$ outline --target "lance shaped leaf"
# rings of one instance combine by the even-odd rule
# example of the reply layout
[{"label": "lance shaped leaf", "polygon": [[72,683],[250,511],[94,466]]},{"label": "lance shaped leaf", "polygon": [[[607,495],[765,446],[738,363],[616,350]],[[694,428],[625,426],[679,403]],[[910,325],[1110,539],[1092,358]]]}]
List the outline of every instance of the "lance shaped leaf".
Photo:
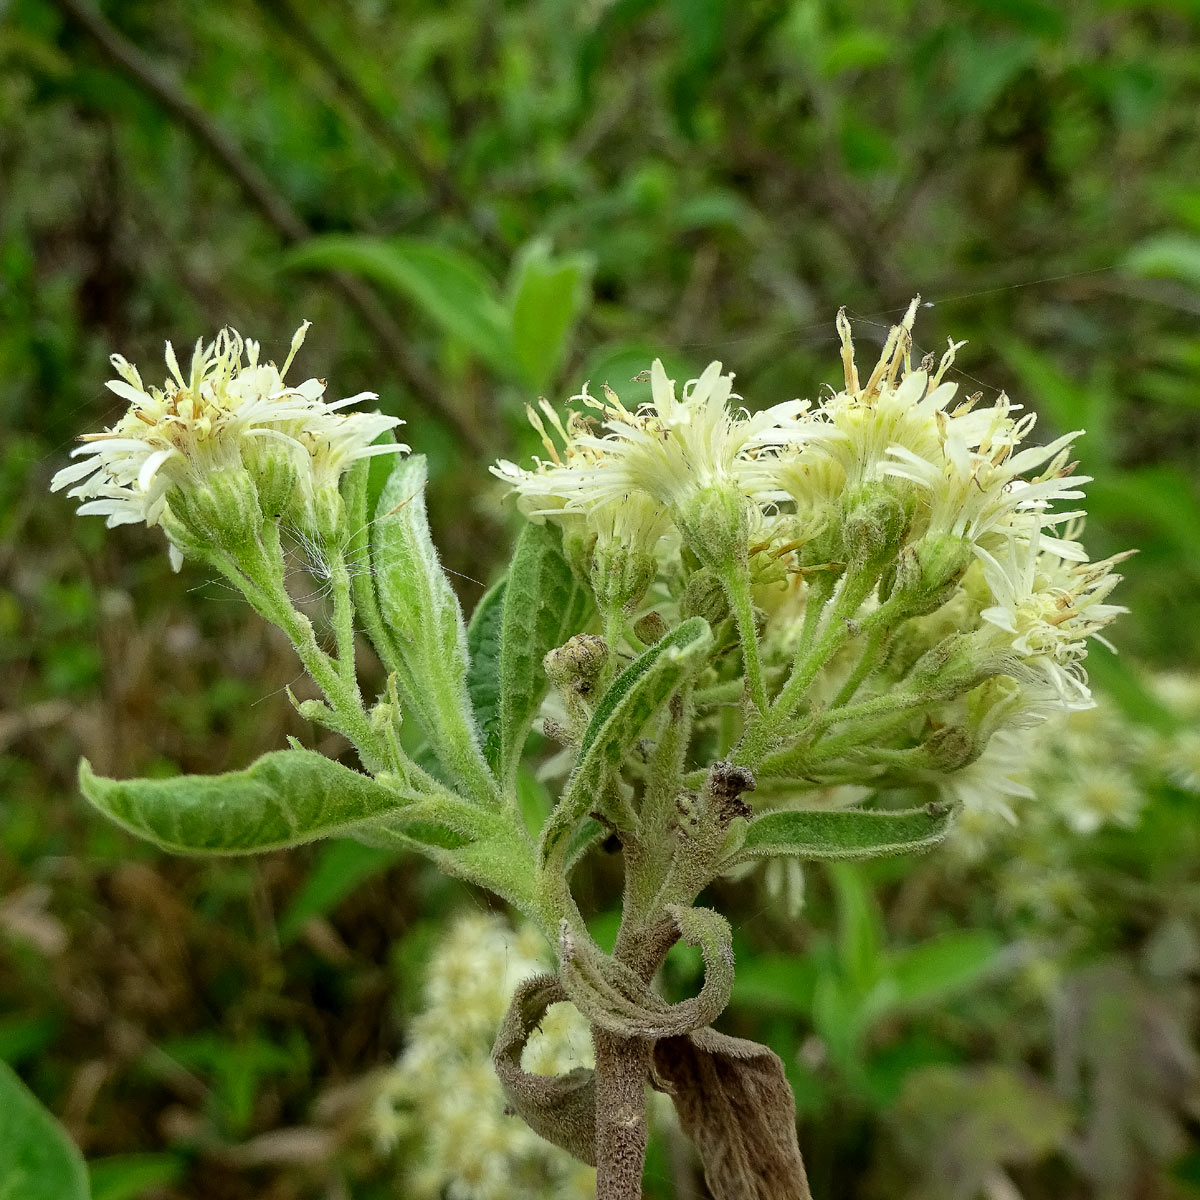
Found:
[{"label": "lance shaped leaf", "polygon": [[467,688],[486,759],[494,766],[499,740],[500,700],[501,690],[500,673],[501,631],[507,580],[502,578],[488,590],[476,606],[467,629],[468,657]]},{"label": "lance shaped leaf", "polygon": [[86,758],[80,762],[79,781],[82,792],[95,807],[129,831],[169,851],[194,854],[246,854],[293,846],[325,837],[351,834],[409,808],[417,794],[382,784],[310,750],[294,749],[265,754],[247,769],[213,776],[186,775],[162,779],[114,780],[95,775]]},{"label": "lance shaped leaf", "polygon": [[[343,476],[341,487],[350,532],[346,549],[346,557],[351,570],[351,588],[356,620],[364,629],[388,671],[398,671],[399,657],[391,634],[383,622],[371,561],[371,539],[372,527],[380,496],[394,465],[389,456],[372,456],[357,460]],[[376,440],[376,444],[395,440],[389,431]]]},{"label": "lance shaped leaf", "polygon": [[536,389],[543,389],[550,383],[562,362],[571,330],[586,302],[587,282],[592,266],[591,259],[583,255],[553,256],[548,240],[537,239],[521,254],[515,267],[511,300],[513,343],[516,358],[529,384]]},{"label": "lance shaped leaf", "polygon": [[488,745],[488,758],[506,782],[512,779],[531,724],[548,687],[543,664],[545,655],[583,629],[591,610],[591,597],[574,575],[562,552],[560,535],[552,525],[527,523],[519,536],[505,587],[500,644],[500,696],[499,717],[495,738]]},{"label": "lance shaped leaf", "polygon": [[666,907],[685,941],[702,949],[706,975],[699,995],[672,1005],[662,998],[630,967],[599,951],[597,947],[576,937],[564,921],[559,936],[560,977],[569,997],[589,1022],[620,1036],[654,1038],[678,1036],[706,1026],[727,1007],[733,984],[734,966],[730,927],[726,919],[715,911],[670,905]]},{"label": "lance shaped leaf", "polygon": [[592,809],[606,773],[620,766],[650,719],[684,681],[705,665],[714,639],[704,618],[694,617],[672,630],[620,673],[601,698],[581,741],[578,759],[564,795],[544,829],[539,849],[542,864],[564,857],[576,826]]},{"label": "lance shaped leaf", "polygon": [[522,1053],[530,1035],[552,1004],[567,1000],[567,995],[557,979],[548,974],[524,981],[515,992],[493,1048],[493,1063],[511,1111],[521,1117],[534,1132],[592,1167],[596,1165],[595,1136],[595,1079],[592,1070],[578,1068],[559,1076],[530,1075],[521,1066]]},{"label": "lance shaped leaf", "polygon": [[655,1086],[671,1095],[684,1129],[700,1153],[707,1183],[715,1200],[812,1200],[796,1135],[794,1102],[781,1060],[769,1048],[747,1040],[730,1037],[707,1027],[683,1036],[660,1039],[654,1047]]},{"label": "lance shaped leaf", "polygon": [[0,1062],[0,1200],[87,1200],[90,1194],[87,1170],[81,1153],[55,1119],[44,1108],[7,1064]]},{"label": "lance shaped leaf", "polygon": [[932,803],[921,808],[906,810],[782,811],[766,813],[750,821],[742,847],[727,865],[767,856],[790,856],[810,860],[856,860],[929,849],[944,839],[952,826],[955,811],[952,806]]},{"label": "lance shaped leaf", "polygon": [[331,234],[309,239],[286,256],[284,265],[291,268],[350,271],[403,295],[446,333],[461,342],[503,377],[513,376],[514,353],[510,319],[493,280],[473,258],[438,242],[409,238],[381,239],[363,235]]},{"label": "lance shaped leaf", "polygon": [[444,766],[478,799],[495,799],[495,785],[480,750],[467,690],[467,640],[460,607],[443,571],[429,531],[424,499],[427,471],[424,456],[415,455],[396,462],[378,498],[371,534],[371,559],[380,613],[390,642],[385,662],[395,672],[404,697]]}]

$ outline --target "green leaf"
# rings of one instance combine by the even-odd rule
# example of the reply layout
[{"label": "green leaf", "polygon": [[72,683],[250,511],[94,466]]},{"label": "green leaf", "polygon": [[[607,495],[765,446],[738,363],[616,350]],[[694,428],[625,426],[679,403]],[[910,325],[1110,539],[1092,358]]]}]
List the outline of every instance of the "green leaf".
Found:
[{"label": "green leaf", "polygon": [[896,985],[894,1004],[896,1008],[911,1008],[937,1003],[978,983],[997,970],[1004,946],[997,936],[988,930],[950,931],[898,953],[891,960],[890,972]]},{"label": "green leaf", "polygon": [[324,837],[349,834],[402,811],[417,797],[392,789],[310,750],[290,750],[267,753],[246,770],[215,775],[117,781],[95,775],[86,759],[79,764],[80,789],[92,804],[127,830],[171,852],[204,854],[246,854],[292,846]]},{"label": "green leaf", "polygon": [[88,1164],[91,1182],[93,1200],[142,1200],[150,1192],[158,1193],[162,1189],[180,1181],[186,1172],[185,1163],[175,1155],[160,1153],[144,1153],[112,1156],[92,1161]]},{"label": "green leaf", "polygon": [[836,898],[837,916],[837,953],[843,978],[860,997],[866,995],[879,979],[882,965],[881,956],[884,933],[882,918],[877,905],[859,870],[847,863],[830,863],[828,870]]},{"label": "green leaf", "polygon": [[0,1200],[87,1200],[90,1194],[87,1173],[82,1155],[61,1127],[6,1064],[0,1063]]},{"label": "green leaf", "polygon": [[695,616],[670,632],[620,673],[601,698],[582,739],[578,759],[562,800],[544,829],[540,847],[540,859],[543,864],[565,852],[575,828],[595,804],[605,774],[620,766],[648,721],[688,677],[705,665],[712,646],[712,634],[705,620]]},{"label": "green leaf", "polygon": [[552,525],[527,523],[519,536],[505,587],[500,648],[500,707],[497,739],[487,746],[489,761],[496,765],[502,780],[511,781],[532,722],[548,686],[542,663],[545,655],[582,630],[591,612],[591,598],[586,588],[576,579],[561,550],[560,534]]},{"label": "green leaf", "polygon": [[305,881],[277,923],[278,936],[282,944],[290,943],[310,920],[329,913],[362,883],[385,870],[396,861],[397,853],[348,839],[338,839],[325,846]]},{"label": "green leaf", "polygon": [[554,378],[561,366],[566,352],[568,337],[587,301],[587,282],[592,269],[591,259],[584,255],[553,257],[548,240],[538,238],[528,246],[517,262],[512,285],[512,334],[516,360],[529,384],[538,389],[545,388]]},{"label": "green leaf", "polygon": [[357,235],[327,235],[311,239],[289,253],[284,260],[288,268],[345,271],[370,279],[407,298],[446,333],[458,339],[503,377],[514,376],[514,353],[509,319],[495,283],[473,258],[442,244],[409,238],[383,239]]},{"label": "green leaf", "polygon": [[1165,233],[1142,241],[1129,252],[1125,259],[1124,269],[1130,273],[1145,278],[1159,278],[1173,280],[1200,291],[1200,238],[1182,233]]},{"label": "green leaf", "polygon": [[750,822],[745,842],[737,854],[737,862],[760,857],[789,855],[809,860],[858,860],[925,849],[943,841],[953,822],[953,810],[935,803],[919,809],[896,811],[846,810],[842,811],[783,811],[766,813]]},{"label": "green leaf", "polygon": [[501,579],[489,589],[479,601],[472,615],[467,631],[468,659],[467,688],[487,761],[494,765],[499,741],[500,703],[501,690],[500,675],[501,635],[506,579]]},{"label": "green leaf", "polygon": [[493,799],[496,789],[481,752],[467,688],[467,635],[458,601],[442,569],[429,531],[424,494],[427,476],[425,456],[414,455],[396,462],[380,495],[372,527],[371,562],[380,612],[389,643],[382,650],[387,667],[396,673],[405,700],[444,766],[478,799]]}]

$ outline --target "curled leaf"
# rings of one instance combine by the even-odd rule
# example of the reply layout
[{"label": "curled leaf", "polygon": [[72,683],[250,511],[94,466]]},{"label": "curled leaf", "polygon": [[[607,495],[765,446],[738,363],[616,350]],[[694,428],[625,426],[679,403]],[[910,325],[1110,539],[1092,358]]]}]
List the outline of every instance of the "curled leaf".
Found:
[{"label": "curled leaf", "polygon": [[540,975],[525,981],[515,992],[495,1042],[492,1054],[494,1067],[506,1096],[509,1108],[540,1136],[591,1166],[596,1166],[595,1129],[595,1079],[592,1070],[578,1068],[559,1076],[534,1075],[525,1072],[521,1064],[522,1054],[530,1036],[552,1004],[568,999],[559,981],[551,975]]},{"label": "curled leaf", "polygon": [[564,921],[560,938],[560,975],[567,993],[589,1022],[619,1036],[651,1039],[681,1035],[711,1023],[726,1008],[732,990],[734,967],[730,927],[725,918],[715,911],[668,906],[684,940],[701,948],[705,964],[705,978],[699,995],[672,1005],[662,998],[630,967],[577,939]]}]

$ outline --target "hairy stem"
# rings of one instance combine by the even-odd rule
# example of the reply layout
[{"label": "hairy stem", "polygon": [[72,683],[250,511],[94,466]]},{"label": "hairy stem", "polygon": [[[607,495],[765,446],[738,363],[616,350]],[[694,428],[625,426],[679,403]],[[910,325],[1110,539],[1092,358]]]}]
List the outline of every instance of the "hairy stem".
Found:
[{"label": "hairy stem", "polygon": [[648,1136],[645,1095],[654,1043],[647,1039],[622,1037],[593,1025],[592,1034],[595,1052],[597,1187],[597,1200],[640,1200]]},{"label": "hairy stem", "polygon": [[762,670],[754,618],[748,566],[740,564],[724,576],[726,592],[737,626],[742,648],[745,673],[752,702],[759,713],[766,713],[768,704]]}]

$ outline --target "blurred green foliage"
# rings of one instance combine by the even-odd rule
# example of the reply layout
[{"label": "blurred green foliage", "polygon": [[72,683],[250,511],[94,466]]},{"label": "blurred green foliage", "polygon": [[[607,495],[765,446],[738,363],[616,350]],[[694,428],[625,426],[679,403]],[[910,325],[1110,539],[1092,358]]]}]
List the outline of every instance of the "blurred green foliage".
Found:
[{"label": "blurred green foliage", "polygon": [[[1119,598],[1134,611],[1115,628],[1121,658],[1096,649],[1092,674],[1136,723],[1162,723],[1140,674],[1148,667],[1200,668],[1200,7],[1192,0],[1061,5],[1044,0],[791,0],[555,0],[308,4],[110,0],[99,25],[82,0],[0,0],[0,1048],[88,1153],[96,1198],[384,1196],[387,1186],[356,1120],[372,1073],[396,1054],[401,1008],[437,916],[468,900],[464,890],[406,862],[342,846],[226,866],[167,860],[86,815],[73,790],[80,752],[108,776],[236,769],[293,734],[315,744],[281,693],[297,672],[284,645],[210,580],[169,571],[159,538],[131,528],[110,535],[45,489],[78,432],[110,422],[121,406],[101,388],[114,349],[156,377],[164,336],[185,345],[229,322],[279,354],[302,318],[315,321],[300,367],[346,395],[370,387],[432,463],[432,524],[472,608],[511,542],[485,463],[536,449],[523,405],[608,381],[631,403],[645,394],[631,379],[657,353],[682,374],[723,358],[753,407],[807,394],[838,377],[833,314],[844,303],[867,344],[920,292],[919,349],[970,339],[958,358],[963,393],[1006,388],[1053,432],[1083,427],[1093,556],[1137,545]],[[817,1195],[967,1199],[976,1196],[1179,1198],[1200,1195],[1195,1086],[1182,1051],[1196,1036],[1200,877],[1194,800],[1161,783],[1135,832],[1106,833],[1061,847],[1092,903],[1054,944],[997,909],[993,876],[940,874],[937,858],[812,876],[807,911],[795,920],[753,888],[729,889],[728,911],[741,913],[738,994],[727,1025],[771,1041],[790,1066]],[[679,1169],[660,1147],[649,1192],[682,1197]],[[615,881],[601,868],[589,885],[602,909]],[[667,964],[681,988],[693,966],[681,954]]]}]

